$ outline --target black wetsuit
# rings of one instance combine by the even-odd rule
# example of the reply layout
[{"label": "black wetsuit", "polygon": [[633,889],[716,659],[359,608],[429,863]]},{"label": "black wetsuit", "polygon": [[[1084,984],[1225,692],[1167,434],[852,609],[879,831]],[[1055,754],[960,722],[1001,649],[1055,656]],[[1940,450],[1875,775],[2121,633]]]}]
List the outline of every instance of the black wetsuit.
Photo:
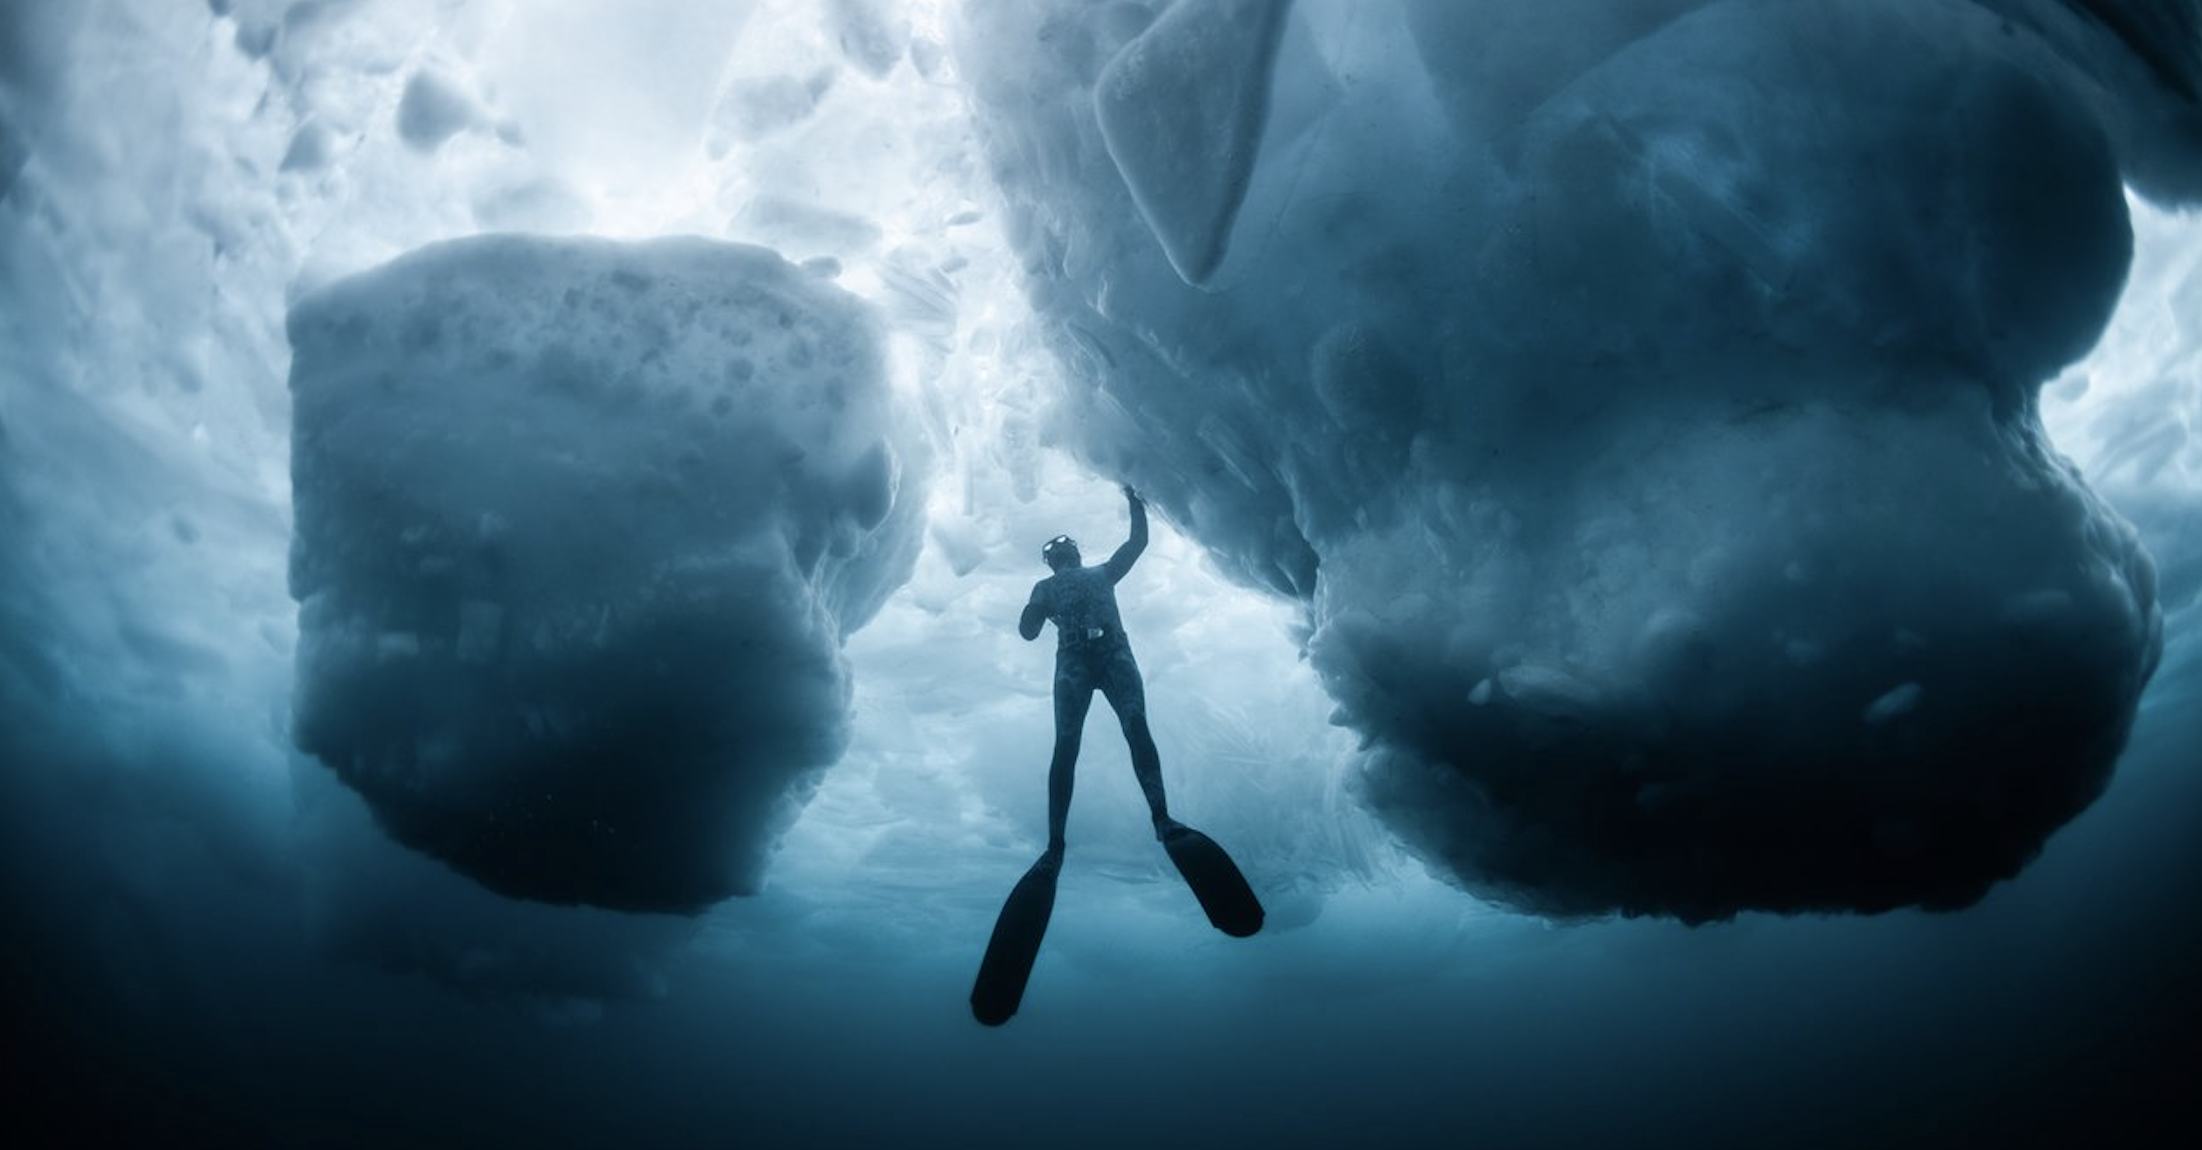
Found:
[{"label": "black wetsuit", "polygon": [[1131,499],[1132,535],[1102,566],[1064,568],[1035,586],[1019,624],[1026,639],[1036,638],[1042,620],[1056,624],[1058,639],[1054,684],[1056,736],[1050,771],[1050,849],[1061,846],[1082,731],[1095,689],[1101,691],[1117,714],[1131,754],[1133,768],[1160,833],[1168,821],[1159,766],[1159,755],[1147,722],[1142,679],[1122,625],[1113,589],[1144,550],[1148,535],[1144,504]]}]

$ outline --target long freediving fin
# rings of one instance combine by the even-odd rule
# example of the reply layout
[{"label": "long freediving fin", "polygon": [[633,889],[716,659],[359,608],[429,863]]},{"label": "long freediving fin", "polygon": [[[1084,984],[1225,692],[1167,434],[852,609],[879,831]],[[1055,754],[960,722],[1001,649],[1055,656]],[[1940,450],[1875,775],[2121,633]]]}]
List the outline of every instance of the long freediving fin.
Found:
[{"label": "long freediving fin", "polygon": [[1012,889],[1001,910],[977,974],[970,1000],[974,1017],[983,1024],[998,1027],[1015,1014],[1019,1006],[1051,916],[1062,857],[1060,852],[1047,852],[1040,857]]},{"label": "long freediving fin", "polygon": [[1161,839],[1172,861],[1187,882],[1211,922],[1218,930],[1235,937],[1246,937],[1259,932],[1264,920],[1264,910],[1246,879],[1229,855],[1207,835],[1182,824],[1172,824]]}]

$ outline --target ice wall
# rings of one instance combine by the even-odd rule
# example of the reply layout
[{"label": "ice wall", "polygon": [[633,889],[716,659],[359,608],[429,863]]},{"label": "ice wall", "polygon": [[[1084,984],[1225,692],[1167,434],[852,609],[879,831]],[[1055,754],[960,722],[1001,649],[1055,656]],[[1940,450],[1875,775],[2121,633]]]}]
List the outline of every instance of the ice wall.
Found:
[{"label": "ice wall", "polygon": [[838,758],[848,738],[849,678],[841,644],[908,575],[922,535],[922,448],[884,382],[881,332],[859,301],[764,249],[694,238],[633,242],[488,235],[434,245],[306,296],[291,309],[294,527],[290,583],[300,607],[296,740],[362,794],[391,833],[505,894],[626,909],[690,911],[757,886],[774,838],[792,819],[809,775]]},{"label": "ice wall", "polygon": [[[2132,245],[2121,180],[2169,197],[2189,195],[2198,140],[2190,52],[2142,53],[2096,5],[1866,2],[1298,3],[1077,4],[973,0],[957,43],[1033,300],[1068,375],[1055,433],[1093,468],[1138,484],[1239,579],[1306,604],[1309,653],[1349,723],[1375,746],[1363,793],[1416,848],[1470,888],[1546,913],[1666,913],[1697,921],[1741,910],[1963,905],[2018,868],[2104,785],[2161,642],[2152,563],[2047,441],[2035,413],[2038,387],[2094,343],[2121,285]],[[1128,122],[1213,144],[1170,180],[1124,141]],[[1259,141],[1244,184],[1198,174]],[[2194,5],[2180,4],[2163,25],[2192,28]],[[1282,19],[1274,52],[1249,51]]]}]

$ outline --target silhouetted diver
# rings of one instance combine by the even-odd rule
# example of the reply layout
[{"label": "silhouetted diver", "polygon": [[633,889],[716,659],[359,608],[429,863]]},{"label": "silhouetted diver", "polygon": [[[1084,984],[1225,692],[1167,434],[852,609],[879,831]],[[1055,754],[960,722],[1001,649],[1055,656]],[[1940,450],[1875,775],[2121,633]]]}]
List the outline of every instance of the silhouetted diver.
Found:
[{"label": "silhouetted diver", "polygon": [[1099,567],[1082,567],[1077,542],[1063,534],[1044,544],[1041,557],[1055,573],[1036,584],[1019,620],[1019,633],[1028,641],[1038,638],[1044,621],[1056,624],[1058,639],[1054,678],[1055,741],[1049,776],[1049,852],[1060,854],[1085,719],[1095,690],[1100,690],[1116,713],[1130,750],[1134,773],[1148,803],[1158,840],[1176,825],[1168,816],[1157,750],[1147,722],[1143,682],[1122,625],[1114,590],[1143,552],[1150,537],[1144,500],[1128,485],[1123,488],[1131,518],[1130,537]]},{"label": "silhouetted diver", "polygon": [[973,1015],[987,1025],[999,1025],[1015,1013],[1050,918],[1064,850],[1064,833],[1083,728],[1095,690],[1102,692],[1117,715],[1158,837],[1217,929],[1240,938],[1258,932],[1265,914],[1245,878],[1220,845],[1168,816],[1157,749],[1147,722],[1143,682],[1122,626],[1114,589],[1144,551],[1149,533],[1144,500],[1128,485],[1123,487],[1131,517],[1130,537],[1100,567],[1082,567],[1077,543],[1065,534],[1046,542],[1041,555],[1054,574],[1036,584],[1019,620],[1019,633],[1028,641],[1038,638],[1044,622],[1054,622],[1059,633],[1053,691],[1056,728],[1049,778],[1049,838],[1047,848],[1012,891],[997,920],[972,993]]}]

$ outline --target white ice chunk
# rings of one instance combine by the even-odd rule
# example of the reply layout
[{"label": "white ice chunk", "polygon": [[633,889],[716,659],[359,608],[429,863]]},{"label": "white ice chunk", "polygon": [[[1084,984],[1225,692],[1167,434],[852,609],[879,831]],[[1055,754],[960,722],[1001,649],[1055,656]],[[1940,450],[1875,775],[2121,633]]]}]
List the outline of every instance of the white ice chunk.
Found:
[{"label": "white ice chunk", "polygon": [[885,77],[901,59],[909,40],[909,18],[901,6],[888,0],[830,0],[827,9],[831,29],[844,56],[862,71],[874,78]]},{"label": "white ice chunk", "polygon": [[882,234],[878,225],[872,221],[785,196],[767,194],[758,197],[745,206],[732,222],[736,232],[794,254],[824,253],[844,255],[862,251],[877,244]]},{"label": "white ice chunk", "polygon": [[[432,69],[423,69],[412,76],[406,86],[397,111],[397,126],[400,136],[411,146],[425,152],[433,152],[452,136],[472,125],[480,115],[471,98],[450,78]],[[309,164],[303,156],[299,166],[318,166],[318,158]]]}]

